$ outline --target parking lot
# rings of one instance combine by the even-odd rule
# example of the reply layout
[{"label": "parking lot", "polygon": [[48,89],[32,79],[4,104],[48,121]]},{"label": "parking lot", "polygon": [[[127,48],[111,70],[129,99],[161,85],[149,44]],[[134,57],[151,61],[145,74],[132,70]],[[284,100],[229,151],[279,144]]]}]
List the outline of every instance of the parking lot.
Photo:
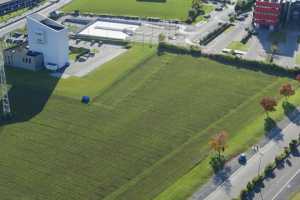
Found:
[{"label": "parking lot", "polygon": [[82,47],[88,49],[90,49],[92,53],[91,55],[83,55],[81,59],[75,60],[70,60],[70,66],[64,69],[63,71],[59,72],[52,73],[51,75],[57,77],[63,78],[67,78],[73,76],[78,77],[82,77],[86,75],[100,67],[107,62],[126,52],[128,50],[122,46],[117,45],[103,44],[99,46],[98,45],[98,44],[91,45],[91,43],[89,42],[82,41],[76,44],[77,43],[73,40],[70,41],[70,46],[78,47]]}]

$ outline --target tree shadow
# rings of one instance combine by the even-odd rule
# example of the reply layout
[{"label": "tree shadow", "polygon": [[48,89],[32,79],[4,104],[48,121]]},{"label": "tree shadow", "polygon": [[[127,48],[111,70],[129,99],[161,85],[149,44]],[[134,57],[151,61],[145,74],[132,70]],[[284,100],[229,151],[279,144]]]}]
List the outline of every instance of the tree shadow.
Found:
[{"label": "tree shadow", "polygon": [[266,134],[265,134],[268,139],[278,140],[282,140],[283,138],[283,134],[282,136],[281,130],[277,125],[276,121],[271,118],[272,117],[268,117],[265,119],[264,126],[264,127]]},{"label": "tree shadow", "polygon": [[223,170],[219,171],[213,178],[213,181],[215,185],[221,185],[221,183],[226,192],[229,192],[231,189],[232,185],[229,179],[230,175],[232,174],[232,170],[231,167],[225,166]]},{"label": "tree shadow", "polygon": [[284,110],[285,115],[287,116],[290,121],[298,125],[300,125],[300,112],[297,108],[296,106],[291,103],[287,101],[283,102],[282,106]]},{"label": "tree shadow", "polygon": [[[9,96],[12,113],[12,117],[9,119],[0,118],[0,126],[2,127],[5,125],[23,122],[27,121],[31,119],[42,111],[45,105],[48,101],[54,90],[60,78],[55,78],[50,76],[46,70],[35,72],[7,67],[6,68],[7,84],[11,85],[11,87],[8,94]],[[3,116],[3,112],[0,108],[0,115]]]},{"label": "tree shadow", "polygon": [[291,151],[291,155],[295,157],[300,157],[300,153],[298,149],[299,148],[296,148]]},{"label": "tree shadow", "polygon": [[287,161],[285,161],[287,165],[287,166],[291,167],[292,166],[292,162],[288,159],[285,160]]}]

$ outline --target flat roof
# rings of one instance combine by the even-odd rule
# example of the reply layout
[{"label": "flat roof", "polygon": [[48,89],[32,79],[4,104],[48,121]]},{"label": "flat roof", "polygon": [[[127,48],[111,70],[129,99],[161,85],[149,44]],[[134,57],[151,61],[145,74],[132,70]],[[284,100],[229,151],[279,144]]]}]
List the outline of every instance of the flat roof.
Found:
[{"label": "flat roof", "polygon": [[59,31],[65,29],[65,27],[59,23],[42,15],[38,13],[34,13],[34,14],[28,16],[28,18],[30,18],[41,23],[46,26],[54,30]]},{"label": "flat roof", "polygon": [[98,20],[84,29],[80,32],[79,31],[79,35],[84,35],[100,37],[107,38],[117,39],[124,40],[129,36],[135,32],[135,31],[139,26],[140,25],[129,24],[114,22],[110,22]]}]

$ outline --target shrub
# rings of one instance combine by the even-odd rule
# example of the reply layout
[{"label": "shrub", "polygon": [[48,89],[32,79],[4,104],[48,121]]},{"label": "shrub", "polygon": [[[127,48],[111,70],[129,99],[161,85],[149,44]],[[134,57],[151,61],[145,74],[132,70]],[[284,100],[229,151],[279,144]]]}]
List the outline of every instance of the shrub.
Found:
[{"label": "shrub", "polygon": [[242,200],[246,200],[248,196],[248,190],[247,189],[243,189],[240,193],[240,199]]},{"label": "shrub", "polygon": [[252,181],[252,183],[254,187],[260,185],[263,181],[263,176],[261,175],[259,175],[255,177]]},{"label": "shrub", "polygon": [[220,156],[216,154],[215,155],[211,157],[211,159],[209,163],[214,171],[215,172],[217,172],[221,170],[221,168],[222,170],[225,164],[225,160],[226,161],[224,156],[222,155]]},{"label": "shrub", "polygon": [[127,43],[125,46],[126,49],[128,49],[132,48],[132,44],[131,43]]},{"label": "shrub", "polygon": [[192,24],[193,23],[193,19],[190,17],[189,16],[186,20],[187,25],[188,24]]},{"label": "shrub", "polygon": [[199,46],[191,45],[190,47],[190,51],[192,55],[200,56],[201,54],[201,48]]},{"label": "shrub", "polygon": [[225,31],[225,30],[231,26],[231,24],[227,23],[226,23],[219,25],[216,29],[209,33],[200,40],[200,44],[202,45],[206,45],[214,39],[219,35]]},{"label": "shrub", "polygon": [[250,192],[254,189],[254,185],[251,181],[249,182],[248,182],[247,186],[246,186],[248,191]]},{"label": "shrub", "polygon": [[298,144],[297,140],[292,140],[289,144],[290,151],[295,152],[293,151],[297,150],[297,146]]},{"label": "shrub", "polygon": [[289,147],[284,147],[284,152],[286,155],[287,157],[290,153],[290,151]]},{"label": "shrub", "polygon": [[189,17],[190,18],[194,20],[197,16],[198,15],[198,11],[194,8],[191,8],[188,13]]},{"label": "shrub", "polygon": [[266,166],[264,170],[264,176],[266,177],[270,175],[273,171],[274,167],[274,164],[270,164]]},{"label": "shrub", "polygon": [[275,157],[275,162],[276,166],[279,166],[281,162],[282,162],[284,158],[283,159],[280,155]]}]

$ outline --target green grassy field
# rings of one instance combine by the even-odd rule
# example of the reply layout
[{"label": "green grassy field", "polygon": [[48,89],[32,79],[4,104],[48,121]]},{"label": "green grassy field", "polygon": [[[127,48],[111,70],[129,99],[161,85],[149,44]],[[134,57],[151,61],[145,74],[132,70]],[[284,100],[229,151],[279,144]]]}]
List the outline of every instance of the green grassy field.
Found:
[{"label": "green grassy field", "polygon": [[[203,58],[198,58],[168,54],[157,56],[154,48],[135,46],[126,53],[102,67],[86,77],[58,80],[50,77],[43,72],[35,73],[19,70],[7,69],[9,83],[13,86],[10,91],[15,117],[14,123],[0,126],[0,190],[1,198],[9,200],[22,199],[64,200],[69,199],[88,200],[111,199],[137,200],[150,199],[185,199],[195,187],[207,180],[211,172],[206,160],[209,154],[207,142],[211,136],[223,128],[230,132],[231,144],[227,154],[233,155],[249,146],[264,134],[260,129],[252,129],[244,134],[244,129],[258,119],[263,124],[263,113],[258,104],[260,96],[277,94],[279,85],[288,80],[256,72],[225,65]],[[196,174],[198,178],[191,183],[191,177],[179,189],[177,184],[195,170],[198,170]],[[93,102],[89,105],[80,104],[81,95],[90,95]]]},{"label": "green grassy field", "polygon": [[[104,13],[118,15],[144,16],[147,17],[157,17],[170,19],[175,19],[186,20],[188,13],[188,11],[191,7],[191,0],[168,0],[165,2],[138,1],[134,0],[109,0],[111,1],[103,0],[75,0],[71,2],[71,3],[64,7],[64,11],[70,12],[76,10],[80,10],[81,12]],[[204,9],[206,13],[207,13],[213,10],[213,6],[206,4],[208,5],[204,5]]]},{"label": "green grassy field", "polygon": [[299,192],[294,194],[288,199],[293,200],[300,200],[300,193]]},{"label": "green grassy field", "polygon": [[300,53],[296,52],[295,57],[295,63],[298,65],[300,65]]}]

